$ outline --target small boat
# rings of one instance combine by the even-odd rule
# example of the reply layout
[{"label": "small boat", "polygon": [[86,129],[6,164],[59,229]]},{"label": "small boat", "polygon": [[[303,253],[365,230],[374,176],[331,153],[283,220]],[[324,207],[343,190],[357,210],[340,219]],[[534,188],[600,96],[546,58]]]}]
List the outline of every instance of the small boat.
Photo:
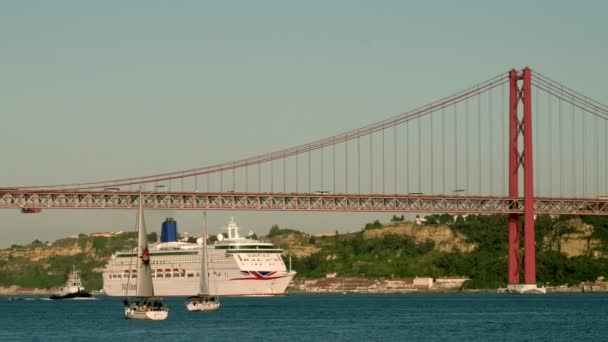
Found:
[{"label": "small boat", "polygon": [[[124,315],[126,319],[151,320],[163,320],[167,318],[169,310],[160,298],[155,298],[152,280],[152,269],[150,264],[150,260],[143,211],[143,197],[140,192],[137,221],[138,238],[137,257],[137,268],[135,300],[124,299]],[[129,287],[127,285],[127,292]]]},{"label": "small boat", "polygon": [[201,267],[199,289],[199,293],[195,296],[189,297],[186,302],[186,308],[190,311],[211,311],[218,310],[220,306],[220,302],[219,297],[210,295],[209,286],[208,261],[209,257],[207,251],[207,239],[206,216],[204,212],[202,244],[202,250],[200,251],[201,259]]},{"label": "small boat", "polygon": [[92,298],[92,294],[84,290],[80,277],[80,273],[76,269],[74,265],[71,272],[68,275],[67,281],[60,294],[52,294],[49,298],[53,300],[70,299],[88,299]]}]

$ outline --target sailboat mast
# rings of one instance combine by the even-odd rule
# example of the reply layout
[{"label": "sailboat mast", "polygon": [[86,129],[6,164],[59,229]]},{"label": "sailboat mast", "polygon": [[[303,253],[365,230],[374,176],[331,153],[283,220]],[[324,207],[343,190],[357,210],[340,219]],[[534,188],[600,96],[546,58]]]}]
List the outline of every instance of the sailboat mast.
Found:
[{"label": "sailboat mast", "polygon": [[208,274],[208,266],[207,261],[208,257],[207,248],[207,231],[206,212],[204,212],[203,229],[203,238],[202,236],[203,241],[201,255],[201,269],[200,294],[209,295],[209,288],[208,281],[209,283]]}]

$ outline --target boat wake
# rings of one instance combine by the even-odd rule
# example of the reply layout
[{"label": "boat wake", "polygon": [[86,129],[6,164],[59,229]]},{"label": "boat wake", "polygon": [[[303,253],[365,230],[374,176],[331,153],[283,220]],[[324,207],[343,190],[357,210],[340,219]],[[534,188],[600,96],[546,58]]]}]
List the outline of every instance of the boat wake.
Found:
[{"label": "boat wake", "polygon": [[[53,299],[46,297],[9,297],[8,300],[11,301],[50,301]],[[98,300],[98,298],[93,297],[83,298],[85,297],[81,297],[79,298],[63,299],[66,301],[72,301],[76,300],[80,301],[81,300]]]}]

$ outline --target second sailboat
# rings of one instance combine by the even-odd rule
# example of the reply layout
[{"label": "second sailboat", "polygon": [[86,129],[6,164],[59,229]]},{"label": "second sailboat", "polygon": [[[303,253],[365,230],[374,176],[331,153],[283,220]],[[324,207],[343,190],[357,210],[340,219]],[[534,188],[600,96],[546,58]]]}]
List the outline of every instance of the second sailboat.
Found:
[{"label": "second sailboat", "polygon": [[190,311],[209,311],[218,310],[220,306],[220,302],[219,297],[210,295],[209,290],[208,256],[207,249],[207,234],[206,213],[205,211],[203,222],[202,249],[200,252],[201,258],[200,286],[198,295],[189,297],[186,303],[186,308]]}]

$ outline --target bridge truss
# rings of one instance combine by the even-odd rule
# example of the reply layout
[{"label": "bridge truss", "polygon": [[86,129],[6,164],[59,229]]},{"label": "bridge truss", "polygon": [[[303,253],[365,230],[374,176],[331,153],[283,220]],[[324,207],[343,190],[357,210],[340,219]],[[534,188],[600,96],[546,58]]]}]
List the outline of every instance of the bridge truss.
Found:
[{"label": "bridge truss", "polygon": [[[500,214],[519,214],[524,212],[524,199],[515,197],[475,196],[390,195],[379,194],[367,195],[324,194],[244,193],[174,193],[144,192],[145,207],[155,209],[192,210],[237,210],[276,211],[282,210],[299,211],[354,212],[407,212],[430,213],[473,214],[491,213]],[[128,209],[137,207],[139,193],[123,191],[110,193],[105,192],[23,191],[4,191],[0,196],[0,209],[26,209],[30,208],[49,209]],[[534,198],[534,210],[536,214],[560,215],[565,212],[583,215],[608,215],[608,199],[554,198]]]}]

